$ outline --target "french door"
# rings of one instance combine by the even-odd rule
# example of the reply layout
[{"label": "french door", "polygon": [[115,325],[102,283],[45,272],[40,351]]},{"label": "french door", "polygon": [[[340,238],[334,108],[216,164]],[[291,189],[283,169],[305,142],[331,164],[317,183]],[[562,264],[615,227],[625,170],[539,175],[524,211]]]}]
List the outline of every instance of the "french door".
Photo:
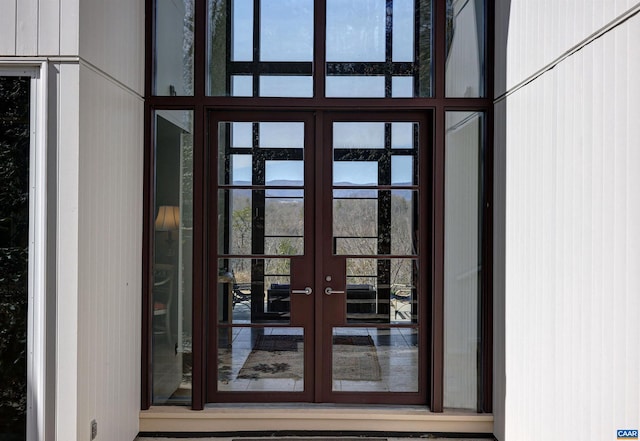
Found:
[{"label": "french door", "polygon": [[430,324],[429,319],[431,259],[431,139],[429,113],[393,112],[229,112],[212,112],[209,122],[208,272],[209,280],[207,366],[207,402],[319,402],[419,404],[428,402]]}]

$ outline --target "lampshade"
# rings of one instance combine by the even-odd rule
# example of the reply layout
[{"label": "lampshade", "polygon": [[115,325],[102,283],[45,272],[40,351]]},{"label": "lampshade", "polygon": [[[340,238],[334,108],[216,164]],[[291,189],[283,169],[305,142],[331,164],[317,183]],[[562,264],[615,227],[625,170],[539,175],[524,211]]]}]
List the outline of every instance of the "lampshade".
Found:
[{"label": "lampshade", "polygon": [[180,220],[179,207],[175,206],[160,206],[157,217],[155,221],[155,231],[167,231],[176,230],[179,228]]}]

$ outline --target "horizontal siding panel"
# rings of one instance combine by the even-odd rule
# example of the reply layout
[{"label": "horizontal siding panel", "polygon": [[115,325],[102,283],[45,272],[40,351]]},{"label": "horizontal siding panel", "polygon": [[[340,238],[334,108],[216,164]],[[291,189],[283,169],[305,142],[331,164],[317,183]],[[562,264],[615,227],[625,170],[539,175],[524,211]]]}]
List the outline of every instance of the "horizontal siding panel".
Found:
[{"label": "horizontal siding panel", "polygon": [[[497,0],[496,5],[499,32],[496,46],[498,65],[502,65],[500,59],[506,58],[510,61],[506,89],[511,88],[535,73],[595,32],[639,5],[638,0],[621,0],[613,1],[591,0],[542,0],[534,2],[523,0]],[[495,91],[499,94],[504,92],[499,86]],[[508,34],[508,42],[504,37]]]}]

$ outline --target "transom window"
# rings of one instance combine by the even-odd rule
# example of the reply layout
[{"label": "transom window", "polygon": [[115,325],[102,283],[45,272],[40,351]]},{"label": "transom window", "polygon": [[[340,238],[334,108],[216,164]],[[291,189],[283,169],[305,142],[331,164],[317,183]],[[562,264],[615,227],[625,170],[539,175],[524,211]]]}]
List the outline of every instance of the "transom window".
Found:
[{"label": "transom window", "polygon": [[[323,30],[326,37],[323,57],[325,88],[325,96],[330,97],[401,97],[430,96],[431,86],[431,0],[355,0],[351,1],[327,0],[326,5],[325,26]],[[209,0],[208,46],[208,95],[266,97],[314,97],[313,77],[314,62],[318,62],[314,53],[314,0],[233,0],[224,4],[217,0]]]}]

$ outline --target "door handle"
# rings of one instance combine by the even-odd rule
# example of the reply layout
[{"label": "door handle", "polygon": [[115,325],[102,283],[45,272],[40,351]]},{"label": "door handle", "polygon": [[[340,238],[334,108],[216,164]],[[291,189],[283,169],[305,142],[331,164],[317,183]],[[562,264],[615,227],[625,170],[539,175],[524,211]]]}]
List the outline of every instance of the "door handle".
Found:
[{"label": "door handle", "polygon": [[343,294],[346,292],[344,291],[338,291],[334,290],[330,287],[326,287],[324,291],[326,295],[339,294]]},{"label": "door handle", "polygon": [[312,294],[313,291],[312,288],[308,287],[304,288],[306,289],[300,290],[291,290],[291,293],[294,294],[303,294],[308,295]]}]

